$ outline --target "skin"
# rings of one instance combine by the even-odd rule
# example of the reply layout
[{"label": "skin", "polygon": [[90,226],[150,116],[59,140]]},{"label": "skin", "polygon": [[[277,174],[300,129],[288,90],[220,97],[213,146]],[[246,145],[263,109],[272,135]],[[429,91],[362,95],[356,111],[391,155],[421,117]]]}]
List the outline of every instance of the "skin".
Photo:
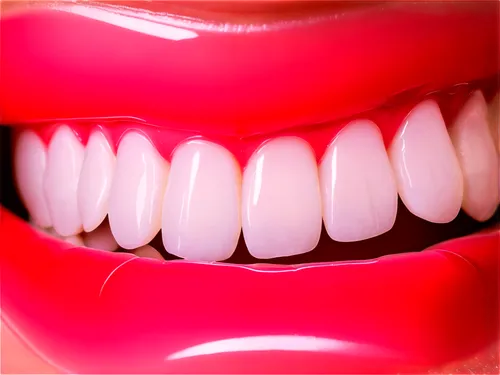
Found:
[{"label": "skin", "polygon": [[0,372],[4,374],[35,374],[52,374],[59,373],[58,370],[40,358],[22,342],[19,339],[12,330],[0,321],[0,335],[1,341],[0,362]]},{"label": "skin", "polygon": [[[195,3],[188,1],[178,1],[172,5],[172,11],[186,16],[216,19],[222,19],[237,22],[247,22],[262,21],[279,18],[303,16],[327,10],[341,10],[354,5],[322,2],[302,3],[297,4],[294,0],[223,0],[215,5],[209,0],[201,0]],[[0,322],[1,332],[0,373],[37,373],[41,374],[60,373],[57,369],[41,359],[30,349],[7,327]],[[492,348],[490,352],[485,353],[484,357],[480,358],[476,357],[464,363],[450,365],[434,373],[450,373],[462,370],[466,367],[478,373],[495,358],[493,354],[496,348]],[[20,10],[27,5],[25,0],[4,0],[0,5],[2,12],[11,12]],[[130,5],[154,10],[155,3],[135,1],[130,2],[108,1],[113,4]],[[31,3],[37,2],[41,3],[45,0],[31,0]],[[366,0],[368,1],[379,2],[376,0]],[[458,1],[456,0],[444,0],[448,1]]]}]

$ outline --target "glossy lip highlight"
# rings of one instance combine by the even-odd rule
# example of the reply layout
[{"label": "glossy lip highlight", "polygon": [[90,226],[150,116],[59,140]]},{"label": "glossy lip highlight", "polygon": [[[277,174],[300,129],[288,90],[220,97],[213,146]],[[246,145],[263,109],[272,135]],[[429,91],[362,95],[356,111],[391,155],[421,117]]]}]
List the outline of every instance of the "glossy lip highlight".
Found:
[{"label": "glossy lip highlight", "polygon": [[[2,314],[18,332],[62,367],[78,373],[110,372],[114,373],[147,372],[293,372],[420,372],[474,352],[497,339],[498,295],[498,230],[447,242],[420,253],[396,255],[369,261],[280,267],[277,271],[267,267],[192,263],[180,261],[164,262],[138,258],[129,254],[114,254],[71,246],[38,233],[2,208],[1,231],[9,234],[4,240],[1,258],[3,277]],[[288,335],[330,339],[343,344],[324,351],[232,351],[178,358],[183,351],[234,338],[270,336],[278,339]],[[20,249],[31,252],[28,259]],[[227,280],[239,280],[229,286]]]},{"label": "glossy lip highlight", "polygon": [[[5,123],[17,124],[63,118],[134,117],[158,126],[207,134],[216,134],[242,138],[292,127],[314,125],[344,118],[379,107],[401,93],[423,94],[498,74],[498,3],[471,4],[457,3],[430,4],[408,3],[373,8],[375,13],[361,12],[333,21],[323,21],[289,29],[244,33],[227,33],[196,30],[197,38],[182,40],[167,40],[70,13],[48,9],[31,10],[25,13],[2,18],[3,84],[0,90],[0,108]],[[112,20],[118,15],[110,11]],[[359,35],[371,36],[360,40]],[[23,39],[22,49],[17,41]]]}]

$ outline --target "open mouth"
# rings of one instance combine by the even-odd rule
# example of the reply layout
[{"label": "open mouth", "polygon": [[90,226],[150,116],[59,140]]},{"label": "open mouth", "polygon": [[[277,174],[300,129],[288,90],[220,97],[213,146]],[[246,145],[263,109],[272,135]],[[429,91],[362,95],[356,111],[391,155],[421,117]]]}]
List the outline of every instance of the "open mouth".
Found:
[{"label": "open mouth", "polygon": [[284,373],[319,372],[335,373],[498,372],[499,156],[499,3],[339,3],[323,5],[242,3],[234,14],[223,3],[75,3],[33,4],[2,15],[0,108],[2,125],[2,181],[7,181],[1,201],[2,320],[33,350],[62,371],[81,373],[162,373],[169,372]]}]

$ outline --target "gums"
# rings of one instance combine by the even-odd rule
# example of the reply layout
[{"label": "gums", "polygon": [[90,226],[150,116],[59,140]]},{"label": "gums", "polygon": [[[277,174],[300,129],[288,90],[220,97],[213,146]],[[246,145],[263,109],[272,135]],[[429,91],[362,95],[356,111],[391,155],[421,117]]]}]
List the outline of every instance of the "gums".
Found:
[{"label": "gums", "polygon": [[137,131],[146,136],[164,158],[170,162],[174,148],[181,143],[191,139],[204,139],[221,145],[232,153],[243,169],[246,165],[248,160],[255,150],[259,148],[267,140],[282,136],[296,136],[302,138],[310,144],[315,153],[318,164],[321,159],[327,147],[341,129],[351,121],[359,118],[368,119],[376,123],[380,128],[386,147],[388,147],[402,122],[415,105],[426,99],[434,99],[439,105],[446,123],[451,124],[457,113],[474,90],[479,89],[483,92],[486,100],[490,101],[497,90],[498,76],[483,79],[443,89],[442,91],[417,95],[413,91],[398,95],[385,103],[381,107],[343,119],[326,123],[321,125],[296,127],[245,137],[238,137],[221,134],[208,134],[198,131],[189,131],[166,128],[153,124],[119,118],[113,119],[71,120],[54,123],[41,122],[29,125],[40,137],[47,146],[55,130],[62,124],[69,125],[85,147],[91,133],[96,129],[102,131],[116,150],[124,134],[129,131]]}]

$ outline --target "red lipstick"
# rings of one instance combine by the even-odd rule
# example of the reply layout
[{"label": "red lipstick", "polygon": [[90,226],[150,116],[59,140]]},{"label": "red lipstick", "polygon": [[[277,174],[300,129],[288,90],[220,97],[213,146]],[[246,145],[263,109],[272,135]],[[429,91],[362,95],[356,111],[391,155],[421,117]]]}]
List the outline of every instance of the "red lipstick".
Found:
[{"label": "red lipstick", "polygon": [[208,134],[220,134],[240,138],[292,127],[320,124],[351,116],[378,107],[403,94],[416,96],[495,75],[498,71],[498,4],[489,2],[478,5],[466,3],[391,3],[374,6],[323,19],[239,29],[227,26],[227,30],[194,22],[177,21],[159,13],[144,13],[130,8],[76,4],[59,5],[54,9],[40,9],[2,19],[2,84],[0,88],[0,108],[4,123],[21,123],[65,118],[130,117],[159,126]]},{"label": "red lipstick", "polygon": [[[2,272],[2,314],[19,334],[64,369],[79,373],[192,373],[218,371],[229,373],[300,373],[304,372],[351,373],[421,372],[452,360],[472,354],[498,338],[498,230],[451,241],[422,252],[385,257],[370,261],[274,267],[203,264],[146,260],[127,254],[114,254],[71,246],[37,233],[3,208],[1,226],[4,237],[1,256]],[[294,351],[284,345],[286,337],[293,338]]]},{"label": "red lipstick", "polygon": [[[125,131],[134,128],[146,133],[167,161],[174,146],[189,137],[205,137],[228,148],[244,167],[250,153],[272,135],[301,135],[313,146],[318,160],[335,133],[352,118],[365,117],[384,124],[384,140],[388,145],[410,106],[428,97],[438,98],[444,117],[452,117],[471,91],[480,87],[488,98],[498,90],[499,7],[498,3],[414,3],[377,4],[297,21],[236,25],[175,16],[160,10],[137,9],[119,5],[68,3],[35,8],[1,17],[2,42],[0,110],[2,124],[35,128],[46,142],[58,124],[69,124],[85,144],[92,127],[101,127],[116,146]],[[498,360],[499,326],[499,228],[444,242],[421,251],[364,260],[289,265],[208,263],[155,260],[73,246],[38,232],[5,208],[0,206],[2,289],[2,320],[33,350],[64,373],[411,373],[428,372],[492,348]]]}]

